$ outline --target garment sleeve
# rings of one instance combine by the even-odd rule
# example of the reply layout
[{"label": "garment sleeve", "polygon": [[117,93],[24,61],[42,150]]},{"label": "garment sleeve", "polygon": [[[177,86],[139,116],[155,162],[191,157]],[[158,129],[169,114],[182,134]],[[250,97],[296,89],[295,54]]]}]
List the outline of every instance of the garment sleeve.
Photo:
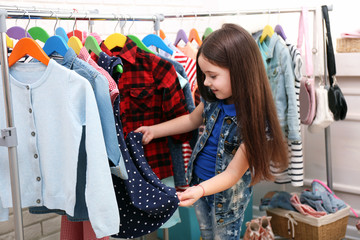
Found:
[{"label": "garment sleeve", "polygon": [[[157,86],[163,91],[163,97],[162,110],[164,114],[164,121],[166,121],[189,113],[187,109],[186,99],[185,98],[178,79],[175,69],[171,63],[165,60],[159,59],[160,63],[159,63],[154,71],[156,74],[156,81],[158,82]],[[188,133],[172,136],[173,140],[180,142],[184,142],[191,139],[192,133]]]},{"label": "garment sleeve", "polygon": [[90,84],[86,79],[81,77],[74,73],[72,76],[72,81],[69,85],[71,86],[73,91],[69,93],[71,100],[73,103],[74,110],[78,115],[82,125],[85,125],[86,137],[85,144],[87,156],[86,181],[85,197],[90,221],[98,239],[99,238],[118,233],[120,221],[119,213],[110,171],[104,139],[102,131],[100,117],[93,90]]},{"label": "garment sleeve", "polygon": [[298,125],[299,114],[297,111],[297,107],[295,89],[295,77],[293,69],[291,65],[291,60],[290,62],[291,57],[288,48],[284,47],[281,54],[281,65],[284,76],[286,96],[287,96],[287,115],[288,137],[289,140],[297,141],[301,140],[299,133],[299,123]]}]

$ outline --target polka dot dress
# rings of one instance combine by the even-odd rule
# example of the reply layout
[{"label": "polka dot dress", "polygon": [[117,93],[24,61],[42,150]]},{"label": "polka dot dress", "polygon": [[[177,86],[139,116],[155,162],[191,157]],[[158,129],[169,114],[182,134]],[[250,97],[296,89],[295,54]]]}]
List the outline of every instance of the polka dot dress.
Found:
[{"label": "polka dot dress", "polygon": [[[178,206],[179,202],[174,188],[168,187],[161,182],[152,170],[145,158],[143,147],[141,142],[143,134],[131,132],[127,135],[125,142],[123,136],[121,123],[118,115],[119,111],[117,107],[114,107],[119,144],[125,163],[128,175],[128,180],[123,180],[115,176],[112,176],[120,214],[120,222],[119,233],[111,237],[117,238],[136,238],[152,232],[161,227],[174,213]],[[116,102],[120,102],[118,97],[114,105],[119,106]]]}]

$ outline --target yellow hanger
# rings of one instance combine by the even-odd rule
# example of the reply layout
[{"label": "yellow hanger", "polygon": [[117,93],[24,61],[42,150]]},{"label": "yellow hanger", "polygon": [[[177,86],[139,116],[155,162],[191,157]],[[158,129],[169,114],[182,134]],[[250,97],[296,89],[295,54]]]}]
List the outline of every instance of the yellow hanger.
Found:
[{"label": "yellow hanger", "polygon": [[68,43],[67,43],[69,47],[70,47],[74,50],[77,55],[79,55],[80,51],[83,47],[82,43],[79,38],[75,36],[71,36],[69,39]]},{"label": "yellow hanger", "polygon": [[13,40],[9,37],[8,36],[6,33],[6,43],[8,48],[13,48],[14,46]]},{"label": "yellow hanger", "polygon": [[273,29],[270,25],[266,25],[263,30],[262,33],[261,37],[260,38],[260,43],[261,43],[267,38],[265,37],[270,37],[274,34],[274,30]]},{"label": "yellow hanger", "polygon": [[110,50],[116,47],[119,47],[123,48],[127,39],[128,38],[124,35],[120,33],[114,33],[110,35],[105,39],[104,43],[109,50]]}]

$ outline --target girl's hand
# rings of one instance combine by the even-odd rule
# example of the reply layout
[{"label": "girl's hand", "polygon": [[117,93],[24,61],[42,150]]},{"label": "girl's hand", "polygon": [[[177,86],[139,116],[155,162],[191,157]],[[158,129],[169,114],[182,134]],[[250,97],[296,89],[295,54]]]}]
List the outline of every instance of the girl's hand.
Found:
[{"label": "girl's hand", "polygon": [[143,134],[142,141],[143,145],[145,145],[149,143],[154,137],[154,135],[152,131],[152,128],[148,126],[142,126],[138,128],[133,132],[141,132]]},{"label": "girl's hand", "polygon": [[178,193],[178,197],[180,201],[180,206],[189,206],[193,205],[196,201],[202,197],[203,197],[204,191],[203,193],[203,188],[200,186],[193,186],[184,191],[185,192]]}]

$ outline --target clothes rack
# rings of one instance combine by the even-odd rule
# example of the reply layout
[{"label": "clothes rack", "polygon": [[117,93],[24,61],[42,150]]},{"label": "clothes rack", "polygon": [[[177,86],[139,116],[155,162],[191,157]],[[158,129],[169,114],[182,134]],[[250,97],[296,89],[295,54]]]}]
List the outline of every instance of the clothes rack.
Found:
[{"label": "clothes rack", "polygon": [[[10,94],[9,73],[7,57],[6,40],[6,18],[19,19],[25,18],[44,19],[79,20],[86,20],[90,22],[93,20],[104,21],[102,20],[123,21],[150,21],[154,22],[154,29],[158,35],[160,28],[160,22],[166,19],[177,18],[217,17],[224,16],[252,15],[290,13],[299,13],[303,10],[300,8],[284,8],[257,10],[242,10],[227,12],[204,12],[167,15],[159,14],[148,17],[140,16],[138,17],[118,14],[100,14],[96,11],[78,12],[55,9],[20,8],[16,6],[6,6],[0,5],[0,33],[1,49],[0,47],[2,76],[4,88],[5,104],[6,108],[7,128],[0,130],[3,138],[0,142],[0,146],[4,146],[9,148],[9,156],[14,214],[15,232],[15,240],[24,240],[22,219],[18,169],[17,162],[16,147],[17,143],[16,138],[16,130],[13,123],[11,97]],[[326,159],[327,175],[327,182],[329,187],[332,188],[330,138],[330,130],[329,126],[325,131]],[[166,228],[164,234],[164,240],[169,238]],[[307,9],[312,12],[316,12],[316,7],[311,7]],[[324,74],[326,77],[326,62],[324,62]],[[329,11],[332,11],[333,7],[328,5]],[[322,31],[324,34],[324,28],[322,24]],[[326,61],[326,56],[323,57]],[[323,41],[326,41],[324,37]]]}]

